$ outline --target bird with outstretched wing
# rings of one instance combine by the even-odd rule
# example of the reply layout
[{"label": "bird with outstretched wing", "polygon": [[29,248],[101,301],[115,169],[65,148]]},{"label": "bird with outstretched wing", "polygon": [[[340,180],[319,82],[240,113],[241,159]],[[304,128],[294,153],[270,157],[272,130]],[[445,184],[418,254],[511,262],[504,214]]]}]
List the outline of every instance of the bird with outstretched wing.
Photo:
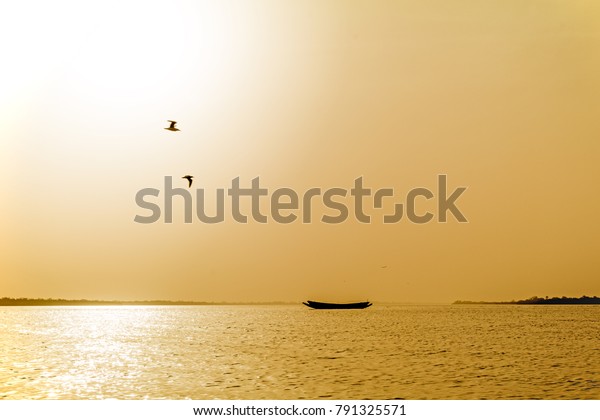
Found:
[{"label": "bird with outstretched wing", "polygon": [[176,121],[168,120],[166,121],[170,122],[170,126],[163,129],[173,131],[180,131],[179,129],[175,127],[176,123],[177,123]]}]

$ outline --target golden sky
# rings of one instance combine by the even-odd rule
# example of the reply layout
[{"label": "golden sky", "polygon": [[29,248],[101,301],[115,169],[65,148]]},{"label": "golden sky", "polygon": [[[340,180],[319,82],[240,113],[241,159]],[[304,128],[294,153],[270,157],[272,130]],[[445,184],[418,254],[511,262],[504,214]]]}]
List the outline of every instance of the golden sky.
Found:
[{"label": "golden sky", "polygon": [[[0,70],[0,189],[3,198],[0,213],[0,296],[106,299],[178,299],[212,301],[368,300],[397,302],[449,302],[457,299],[498,300],[550,295],[600,295],[600,200],[597,194],[600,175],[600,7],[597,2],[572,0],[414,1],[204,1],[120,2],[23,1],[6,4],[0,17],[0,45],[4,56]],[[400,202],[412,187],[436,188],[438,174],[448,174],[449,189],[469,187],[457,202],[469,222],[415,224],[405,219],[396,224],[383,224],[378,216],[370,225],[350,219],[343,223],[239,224],[229,218],[222,224],[184,223],[182,209],[176,210],[174,223],[138,224],[132,219],[145,212],[135,205],[135,193],[142,188],[162,189],[165,175],[177,182],[185,174],[194,174],[195,186],[214,196],[214,188],[228,188],[236,176],[246,188],[257,175],[266,188],[290,187],[301,194],[310,187],[349,189],[360,175],[371,189],[393,187]],[[179,133],[163,130],[169,118],[178,121]],[[422,199],[419,210],[432,210],[435,206]]]}]

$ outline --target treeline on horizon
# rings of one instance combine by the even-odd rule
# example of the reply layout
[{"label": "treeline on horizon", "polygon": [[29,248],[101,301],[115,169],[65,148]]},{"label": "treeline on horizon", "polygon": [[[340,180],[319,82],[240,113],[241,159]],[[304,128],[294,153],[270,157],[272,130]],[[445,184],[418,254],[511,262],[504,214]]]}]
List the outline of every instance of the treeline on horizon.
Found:
[{"label": "treeline on horizon", "polygon": [[57,306],[100,305],[156,305],[207,305],[212,304],[207,302],[179,301],[158,300],[136,301],[100,300],[76,299],[30,298],[16,298],[4,297],[0,299],[0,306]]},{"label": "treeline on horizon", "polygon": [[506,304],[533,305],[556,304],[600,304],[600,297],[595,296],[591,297],[585,295],[579,298],[571,297],[554,297],[550,298],[546,297],[544,298],[535,296],[528,299],[506,302],[497,302],[475,301],[463,301],[459,300],[454,302],[453,304]]},{"label": "treeline on horizon", "polygon": [[[171,305],[231,305],[252,304],[254,303],[209,302],[187,301],[154,300],[134,301],[104,300],[72,299],[36,298],[18,298],[2,297],[0,300],[0,306],[116,306]],[[265,303],[263,302],[259,304],[279,304],[283,302],[273,302]]]}]

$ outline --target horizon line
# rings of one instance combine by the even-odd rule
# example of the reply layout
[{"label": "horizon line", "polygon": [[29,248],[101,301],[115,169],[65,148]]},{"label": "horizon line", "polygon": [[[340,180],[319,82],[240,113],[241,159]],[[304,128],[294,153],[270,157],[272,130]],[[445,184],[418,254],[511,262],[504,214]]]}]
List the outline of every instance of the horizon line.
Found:
[{"label": "horizon line", "polygon": [[[120,305],[124,306],[131,305],[147,306],[158,305],[198,306],[205,305],[284,305],[301,304],[303,300],[283,301],[209,301],[187,300],[155,299],[134,300],[116,299],[96,299],[78,298],[74,299],[64,298],[36,298],[20,297],[16,298],[4,296],[0,298],[0,306],[10,306],[5,303],[17,302],[37,304],[52,303],[52,304],[63,303],[70,305],[75,304],[79,304],[83,306],[115,305]],[[402,304],[417,305],[421,304],[426,305],[444,305],[453,303],[451,302],[419,302],[397,301],[373,301],[373,303],[382,304]],[[12,305],[15,306],[34,306],[32,305]]]}]

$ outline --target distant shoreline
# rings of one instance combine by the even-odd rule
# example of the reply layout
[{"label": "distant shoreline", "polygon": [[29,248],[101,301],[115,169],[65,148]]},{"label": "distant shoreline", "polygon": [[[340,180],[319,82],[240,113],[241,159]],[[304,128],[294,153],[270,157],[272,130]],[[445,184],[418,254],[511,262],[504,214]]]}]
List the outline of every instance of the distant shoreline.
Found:
[{"label": "distant shoreline", "polygon": [[593,305],[600,304],[600,297],[595,296],[591,297],[587,296],[583,296],[578,298],[568,297],[564,297],[541,298],[536,296],[528,299],[506,302],[468,301],[459,300],[452,303],[455,304],[484,304],[488,305],[492,304],[499,305],[583,305]]},{"label": "distant shoreline", "polygon": [[105,300],[72,299],[14,298],[4,297],[0,299],[0,306],[206,306],[229,305],[267,305],[290,304],[292,302],[251,302],[245,303],[239,302],[212,302],[157,300],[137,300],[133,301]]},{"label": "distant shoreline", "polygon": [[[228,306],[259,305],[288,305],[301,304],[298,302],[285,302],[281,301],[271,302],[218,302],[171,300],[102,300],[80,299],[36,298],[16,298],[4,297],[0,299],[0,307],[7,306],[217,306],[224,305]],[[474,301],[458,300],[452,303],[452,305],[582,305],[596,305],[600,304],[600,297],[595,296],[591,297],[583,296],[578,298],[566,297],[541,298],[537,297],[533,297],[528,299],[515,301]],[[420,305],[420,303],[409,303],[405,302],[401,303],[385,302],[389,304]],[[441,306],[444,303],[434,303]]]}]

